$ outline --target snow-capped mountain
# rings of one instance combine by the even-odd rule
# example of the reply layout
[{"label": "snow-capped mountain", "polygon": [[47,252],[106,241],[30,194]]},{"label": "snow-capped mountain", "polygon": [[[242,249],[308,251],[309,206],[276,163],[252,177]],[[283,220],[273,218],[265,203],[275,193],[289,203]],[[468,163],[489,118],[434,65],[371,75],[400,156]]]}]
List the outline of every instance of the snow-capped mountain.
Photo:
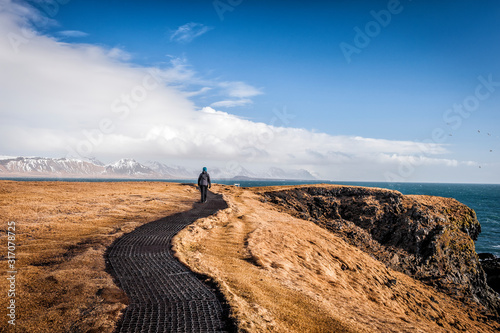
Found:
[{"label": "snow-capped mountain", "polygon": [[266,178],[277,179],[286,179],[309,180],[314,180],[317,178],[308,171],[303,169],[297,170],[292,170],[286,171],[280,168],[275,167],[271,167],[266,174]]},{"label": "snow-capped mountain", "polygon": [[233,178],[259,178],[259,176],[251,172],[239,165],[229,165],[223,169],[217,168],[213,168],[208,170],[212,178],[232,179]]},{"label": "snow-capped mountain", "polygon": [[179,166],[170,166],[154,161],[150,161],[146,163],[149,168],[153,170],[157,173],[169,178],[174,179],[193,179],[198,176],[196,172],[192,170],[189,170],[183,167]]},{"label": "snow-capped mountain", "polygon": [[[191,170],[180,166],[171,166],[153,161],[142,164],[133,159],[122,159],[116,162],[106,165],[99,161],[94,159],[83,160],[62,158],[16,157],[0,156],[0,177],[45,177],[68,178],[133,178],[156,179],[196,179],[202,169]],[[267,172],[258,173],[252,172],[239,165],[228,165],[225,169],[215,168],[208,168],[212,179],[284,179],[311,180],[316,179],[312,174],[305,170],[295,170],[287,171],[277,168],[270,168]]]},{"label": "snow-capped mountain", "polygon": [[133,159],[122,159],[114,163],[106,166],[105,165],[105,170],[104,174],[116,175],[133,176],[157,176],[156,172],[149,168],[139,163]]},{"label": "snow-capped mountain", "polygon": [[105,170],[104,166],[90,162],[74,159],[69,159],[63,158],[59,159],[32,157],[34,158],[19,157],[13,158],[0,159],[0,175],[5,175],[22,176],[26,175],[33,176],[64,175],[95,176],[100,174]]}]

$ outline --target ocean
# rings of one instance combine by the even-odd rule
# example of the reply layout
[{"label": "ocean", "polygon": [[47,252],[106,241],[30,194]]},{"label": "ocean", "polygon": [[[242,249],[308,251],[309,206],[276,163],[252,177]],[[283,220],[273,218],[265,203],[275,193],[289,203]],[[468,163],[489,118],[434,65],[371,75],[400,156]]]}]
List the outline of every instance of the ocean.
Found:
[{"label": "ocean", "polygon": [[[454,198],[475,210],[482,230],[475,244],[477,253],[492,253],[500,258],[500,184],[454,184],[432,183],[396,183],[374,182],[332,182],[322,181],[322,183],[360,186],[385,188],[399,191],[404,194],[430,195]],[[314,184],[319,181],[287,181],[285,180],[261,181],[213,180],[219,184],[233,185],[238,182],[241,187],[291,185]],[[47,181],[51,180],[70,181],[91,181],[95,182],[112,181],[132,181],[129,179],[58,179],[36,178],[9,178],[13,180],[34,181]],[[197,183],[195,180],[188,181],[184,180],[152,180],[150,181],[185,182]],[[143,180],[131,180],[134,181],[145,181]]]}]

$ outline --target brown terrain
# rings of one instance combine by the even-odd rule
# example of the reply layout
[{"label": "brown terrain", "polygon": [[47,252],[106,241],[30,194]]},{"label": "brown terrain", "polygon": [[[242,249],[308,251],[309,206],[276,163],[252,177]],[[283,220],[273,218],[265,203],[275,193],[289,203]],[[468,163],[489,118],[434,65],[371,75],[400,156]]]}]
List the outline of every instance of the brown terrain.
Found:
[{"label": "brown terrain", "polygon": [[477,237],[479,225],[472,210],[452,199],[423,196],[404,196],[395,191],[342,186],[310,186],[241,189],[232,187],[218,187],[230,207],[214,216],[200,220],[180,232],[174,242],[179,258],[196,271],[210,276],[219,286],[231,306],[237,325],[242,332],[495,332],[500,330],[497,316],[499,296],[485,284],[485,276],[475,252],[472,238]]},{"label": "brown terrain", "polygon": [[[499,296],[486,285],[486,277],[475,252],[473,241],[481,229],[472,210],[452,199],[421,196],[404,196],[394,191],[341,186],[310,186],[243,189],[230,186],[214,185],[211,190],[222,194],[229,207],[213,216],[201,219],[183,230],[174,239],[174,248],[179,259],[195,271],[209,277],[218,287],[231,307],[231,315],[240,332],[496,332],[500,330],[498,320]],[[16,306],[16,332],[112,332],[128,299],[115,285],[105,269],[104,254],[107,247],[117,238],[143,224],[190,208],[199,198],[194,186],[158,182],[87,183],[0,181],[0,244],[7,244],[7,222],[16,221]],[[0,273],[0,293],[6,294],[8,285],[5,267]],[[0,321],[0,331],[8,331],[7,316]],[[1,260],[6,264],[6,254],[3,250]]]},{"label": "brown terrain", "polygon": [[16,222],[16,254],[17,258],[16,295],[16,332],[112,332],[119,317],[120,311],[125,307],[126,297],[115,285],[112,278],[105,270],[104,254],[107,247],[117,238],[143,224],[190,208],[198,198],[198,193],[194,187],[170,183],[134,182],[93,183],[57,182],[22,182],[0,181],[0,243],[3,247],[1,254],[0,288],[3,311],[0,322],[0,332],[14,332],[13,327],[7,323],[8,318],[6,314],[8,285],[6,256],[7,238],[6,234],[8,221]]}]

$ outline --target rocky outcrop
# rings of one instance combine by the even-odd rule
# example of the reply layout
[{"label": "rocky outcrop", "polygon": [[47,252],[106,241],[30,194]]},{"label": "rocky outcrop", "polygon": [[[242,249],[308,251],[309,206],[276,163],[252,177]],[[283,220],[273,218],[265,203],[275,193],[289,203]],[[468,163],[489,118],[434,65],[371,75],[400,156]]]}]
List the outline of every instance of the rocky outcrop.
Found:
[{"label": "rocky outcrop", "polygon": [[492,254],[488,253],[479,253],[479,257],[481,261],[481,264],[487,276],[487,281],[488,285],[492,288],[498,293],[500,293],[500,258],[498,258]]},{"label": "rocky outcrop", "polygon": [[370,188],[326,185],[297,187],[283,190],[262,192],[265,198],[295,216],[312,221],[325,228],[341,236],[347,241],[383,262],[389,267],[407,274],[452,296],[469,305],[480,306],[485,314],[498,318],[500,311],[500,299],[498,294],[487,285],[486,276],[476,252],[474,242],[482,229],[473,210],[453,199],[427,196],[406,196],[397,191]]}]

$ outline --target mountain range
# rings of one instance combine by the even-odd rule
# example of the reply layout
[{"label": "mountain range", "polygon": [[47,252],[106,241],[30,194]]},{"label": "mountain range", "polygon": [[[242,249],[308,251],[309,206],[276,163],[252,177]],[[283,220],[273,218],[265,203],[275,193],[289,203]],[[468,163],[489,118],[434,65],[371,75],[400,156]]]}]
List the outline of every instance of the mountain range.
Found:
[{"label": "mountain range", "polygon": [[[22,157],[0,157],[0,177],[30,177],[65,178],[119,178],[142,179],[197,179],[200,170],[193,170],[180,166],[173,166],[154,161],[150,161],[143,164],[133,159],[123,159],[110,164],[105,164],[95,159],[86,160],[62,158]],[[233,167],[223,169],[217,168],[212,168],[208,171],[213,179],[226,179],[243,180],[262,179],[313,180],[318,179],[306,170],[285,170],[273,167],[264,172],[254,173],[238,165]]]}]

